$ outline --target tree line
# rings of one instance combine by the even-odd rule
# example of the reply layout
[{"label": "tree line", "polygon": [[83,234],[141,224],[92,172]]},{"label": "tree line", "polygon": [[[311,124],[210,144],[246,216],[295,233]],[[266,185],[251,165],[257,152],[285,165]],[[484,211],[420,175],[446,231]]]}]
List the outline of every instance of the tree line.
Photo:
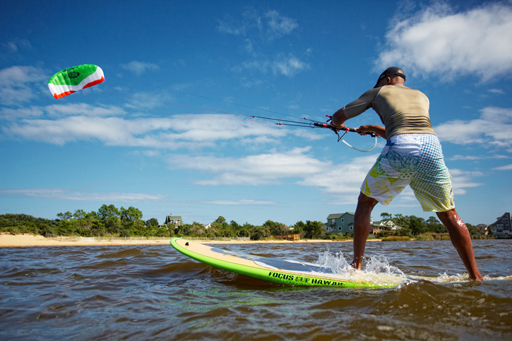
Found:
[{"label": "tree line", "polygon": [[[81,236],[85,237],[104,236],[112,236],[129,237],[133,236],[152,237],[159,237],[190,236],[211,238],[216,237],[248,237],[252,240],[258,240],[271,237],[292,234],[300,234],[301,238],[312,239],[347,239],[352,237],[352,233],[328,233],[323,229],[324,223],[319,221],[299,221],[290,227],[285,224],[268,220],[261,225],[254,225],[247,223],[242,225],[232,220],[228,223],[224,217],[220,216],[206,227],[202,224],[195,222],[191,224],[170,224],[160,225],[155,217],[144,221],[140,210],[131,206],[127,208],[122,207],[118,209],[113,205],[104,204],[97,211],[87,212],[79,209],[72,213],[70,211],[57,214],[57,219],[36,218],[25,214],[8,214],[0,215],[0,231],[13,234],[28,233],[50,236]],[[423,233],[447,233],[446,228],[434,216],[426,220],[415,216],[406,216],[399,214],[393,216],[384,212],[381,216],[383,221],[389,220],[403,228],[397,231],[397,235],[413,237]],[[466,224],[473,238],[479,238],[483,237],[483,231],[470,224]],[[386,230],[381,236],[386,236]]]},{"label": "tree line", "polygon": [[[397,230],[396,235],[401,236],[415,237],[416,236],[427,233],[434,233],[438,234],[443,233],[448,233],[448,231],[444,225],[435,217],[431,216],[427,219],[414,216],[405,216],[401,214],[395,214],[394,216],[388,213],[381,213],[382,222],[391,221],[402,229]],[[466,225],[470,234],[473,239],[487,238],[486,231],[471,224],[466,223]],[[385,237],[390,234],[385,232],[388,231],[383,231],[380,235],[380,237]]]}]

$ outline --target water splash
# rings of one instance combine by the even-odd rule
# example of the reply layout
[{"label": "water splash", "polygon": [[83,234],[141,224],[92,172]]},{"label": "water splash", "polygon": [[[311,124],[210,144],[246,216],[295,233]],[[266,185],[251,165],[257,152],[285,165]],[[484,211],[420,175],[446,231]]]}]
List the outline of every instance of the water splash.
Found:
[{"label": "water splash", "polygon": [[318,260],[315,265],[323,267],[330,270],[334,274],[341,279],[354,281],[358,281],[382,285],[398,285],[408,280],[407,276],[399,269],[391,265],[386,257],[378,255],[371,256],[364,266],[363,270],[355,270],[347,260],[341,251],[333,254],[328,251],[325,251],[320,254]]}]

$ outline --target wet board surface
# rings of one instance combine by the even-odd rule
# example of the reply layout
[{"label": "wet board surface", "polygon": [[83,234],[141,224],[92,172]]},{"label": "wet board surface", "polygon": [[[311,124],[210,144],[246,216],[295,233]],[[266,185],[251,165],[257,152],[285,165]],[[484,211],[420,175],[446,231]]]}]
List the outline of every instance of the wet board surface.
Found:
[{"label": "wet board surface", "polygon": [[250,255],[234,252],[217,247],[210,246],[180,238],[173,238],[170,243],[176,250],[193,259],[215,267],[251,277],[273,282],[287,285],[310,286],[362,287],[371,287],[376,288],[393,287],[397,284],[383,283],[378,283],[356,279],[353,280],[342,278],[333,273],[331,269],[308,263],[282,259]]}]

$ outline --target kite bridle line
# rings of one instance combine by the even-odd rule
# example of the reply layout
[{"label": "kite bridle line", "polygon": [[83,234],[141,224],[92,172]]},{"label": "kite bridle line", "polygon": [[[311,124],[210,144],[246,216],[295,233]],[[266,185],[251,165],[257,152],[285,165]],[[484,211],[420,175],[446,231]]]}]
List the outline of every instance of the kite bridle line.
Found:
[{"label": "kite bridle line", "polygon": [[[119,97],[125,97],[134,98],[140,101],[160,103],[162,104],[210,111],[221,113],[250,117],[251,119],[255,118],[264,120],[275,121],[274,124],[281,126],[291,126],[311,128],[326,128],[331,130],[338,136],[338,142],[341,141],[351,148],[360,152],[370,152],[374,150],[377,144],[377,139],[378,135],[374,132],[368,134],[375,138],[374,146],[368,150],[362,150],[354,147],[344,140],[343,137],[349,132],[359,132],[354,128],[337,129],[329,123],[333,118],[327,114],[328,119],[326,123],[305,118],[301,118],[301,121],[293,120],[286,120],[263,116],[251,115],[221,110],[217,110],[209,108],[200,107],[184,105],[160,101],[144,99],[133,96],[128,96],[116,95]],[[278,114],[272,111],[235,103],[231,103],[253,109],[261,110]],[[192,96],[202,97],[210,99],[209,97],[194,95]],[[340,137],[339,131],[345,131]]]},{"label": "kite bridle line", "polygon": [[[314,128],[326,128],[332,130],[336,134],[338,138],[337,142],[341,141],[345,144],[351,148],[360,152],[370,152],[374,150],[377,144],[377,138],[379,135],[373,132],[367,134],[375,138],[375,142],[373,147],[368,150],[362,150],[354,147],[344,140],[343,137],[349,132],[359,132],[354,128],[349,128],[337,129],[329,123],[332,119],[332,116],[326,115],[328,119],[326,123],[316,121],[306,118],[301,119],[310,122],[288,120],[284,120],[273,118],[260,116],[250,115],[251,118],[256,118],[274,121],[280,121],[275,123],[277,125],[294,126]],[[340,136],[339,131],[345,132]]]}]

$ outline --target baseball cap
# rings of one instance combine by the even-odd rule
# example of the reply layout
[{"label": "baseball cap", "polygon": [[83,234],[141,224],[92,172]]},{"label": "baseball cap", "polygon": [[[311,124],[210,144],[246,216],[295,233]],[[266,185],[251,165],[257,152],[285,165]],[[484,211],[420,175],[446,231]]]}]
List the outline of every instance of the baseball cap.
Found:
[{"label": "baseball cap", "polygon": [[401,72],[400,73],[401,69],[397,67],[389,67],[380,75],[374,88],[376,88],[381,79],[388,77],[395,76],[399,76],[403,78],[405,81],[406,77],[405,74]]}]

